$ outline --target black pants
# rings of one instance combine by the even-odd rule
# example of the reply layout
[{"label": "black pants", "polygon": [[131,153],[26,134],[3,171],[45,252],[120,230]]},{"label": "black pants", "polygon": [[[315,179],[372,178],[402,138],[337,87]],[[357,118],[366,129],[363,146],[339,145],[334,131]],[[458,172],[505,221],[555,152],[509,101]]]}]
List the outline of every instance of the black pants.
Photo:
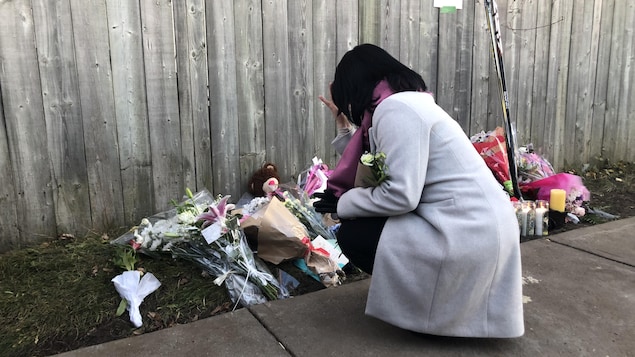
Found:
[{"label": "black pants", "polygon": [[359,218],[351,220],[341,220],[341,225],[337,233],[337,241],[342,251],[352,264],[367,273],[372,274],[375,256],[380,236],[386,221],[388,217],[373,217],[371,218]]}]

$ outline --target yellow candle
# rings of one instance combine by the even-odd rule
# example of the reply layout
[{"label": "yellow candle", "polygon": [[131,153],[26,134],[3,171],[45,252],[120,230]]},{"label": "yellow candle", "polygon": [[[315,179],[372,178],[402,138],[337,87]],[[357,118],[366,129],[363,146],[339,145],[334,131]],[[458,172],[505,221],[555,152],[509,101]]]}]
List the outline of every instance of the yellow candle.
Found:
[{"label": "yellow candle", "polygon": [[550,200],[549,205],[551,210],[562,212],[564,212],[565,208],[565,205],[566,191],[561,189],[551,189],[550,192]]}]

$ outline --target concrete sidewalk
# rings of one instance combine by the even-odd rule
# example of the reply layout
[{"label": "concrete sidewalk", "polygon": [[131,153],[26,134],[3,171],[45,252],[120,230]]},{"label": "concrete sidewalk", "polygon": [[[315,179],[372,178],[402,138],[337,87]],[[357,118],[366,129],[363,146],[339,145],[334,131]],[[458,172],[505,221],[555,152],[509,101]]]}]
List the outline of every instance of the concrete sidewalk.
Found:
[{"label": "concrete sidewalk", "polygon": [[517,339],[483,339],[449,338],[421,335],[402,330],[363,315],[370,279],[289,299],[258,305],[191,323],[65,353],[58,356],[274,356],[538,356],[635,356],[635,217],[586,228],[582,228],[521,244],[525,303],[525,335]]}]

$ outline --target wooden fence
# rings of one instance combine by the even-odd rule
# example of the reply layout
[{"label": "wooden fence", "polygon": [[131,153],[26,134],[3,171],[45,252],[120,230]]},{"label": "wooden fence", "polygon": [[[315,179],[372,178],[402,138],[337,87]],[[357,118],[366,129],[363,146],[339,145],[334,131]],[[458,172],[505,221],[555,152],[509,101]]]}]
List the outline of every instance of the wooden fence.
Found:
[{"label": "wooden fence", "polygon": [[[442,15],[430,0],[65,0],[0,0],[0,236],[0,251],[64,233],[80,234],[133,225],[145,216],[167,208],[171,199],[180,199],[186,187],[196,190],[204,188],[239,199],[252,172],[266,161],[276,162],[285,181],[290,181],[317,156],[333,165],[338,158],[329,144],[336,131],[330,113],[316,98],[326,92],[338,59],[356,43],[376,43],[422,74],[441,106],[455,118],[469,135],[502,125],[500,99],[482,0],[464,0],[464,9]],[[588,163],[599,156],[613,160],[635,160],[634,36],[635,4],[626,0],[498,0],[511,111],[519,145],[531,143],[559,169]]]}]

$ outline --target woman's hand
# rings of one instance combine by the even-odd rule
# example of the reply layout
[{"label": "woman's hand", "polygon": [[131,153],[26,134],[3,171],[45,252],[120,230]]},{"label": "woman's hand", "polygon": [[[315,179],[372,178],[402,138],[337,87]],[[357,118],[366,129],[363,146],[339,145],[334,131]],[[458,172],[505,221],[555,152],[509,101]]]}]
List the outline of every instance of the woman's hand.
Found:
[{"label": "woman's hand", "polygon": [[317,96],[331,111],[333,115],[336,120],[336,125],[337,129],[346,129],[351,128],[351,124],[348,119],[343,113],[339,113],[339,110],[332,100],[330,100],[321,95]]}]

